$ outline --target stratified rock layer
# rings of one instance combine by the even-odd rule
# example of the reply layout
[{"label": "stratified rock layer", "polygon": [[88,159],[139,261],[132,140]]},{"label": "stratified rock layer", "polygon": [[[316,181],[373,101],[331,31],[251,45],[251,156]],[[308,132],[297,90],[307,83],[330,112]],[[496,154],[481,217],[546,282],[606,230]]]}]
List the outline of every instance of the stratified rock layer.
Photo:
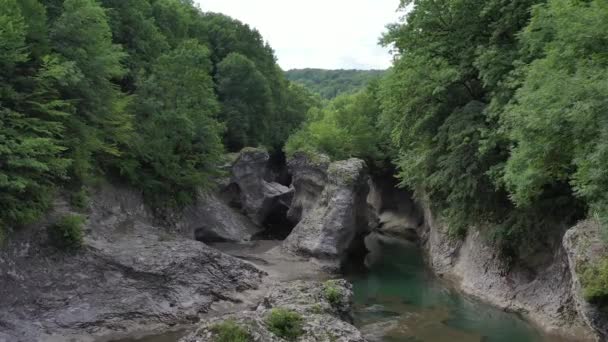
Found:
[{"label": "stratified rock layer", "polygon": [[161,329],[168,326],[197,320],[199,312],[206,312],[214,301],[229,298],[233,293],[257,287],[264,273],[251,265],[221,253],[190,237],[185,237],[154,225],[139,195],[128,190],[106,186],[94,192],[85,230],[84,244],[79,251],[69,253],[57,251],[46,242],[45,225],[70,212],[67,205],[59,200],[47,222],[17,233],[0,252],[0,341],[89,341],[96,337],[147,329]]}]

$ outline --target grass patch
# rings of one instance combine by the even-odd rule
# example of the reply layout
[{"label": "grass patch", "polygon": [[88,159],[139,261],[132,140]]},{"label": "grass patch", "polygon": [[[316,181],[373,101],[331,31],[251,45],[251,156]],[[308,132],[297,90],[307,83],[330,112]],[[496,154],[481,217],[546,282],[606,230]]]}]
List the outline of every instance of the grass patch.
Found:
[{"label": "grass patch", "polygon": [[343,295],[340,289],[336,284],[334,281],[328,280],[330,281],[325,282],[324,284],[324,288],[323,290],[324,296],[332,306],[336,306],[341,303]]},{"label": "grass patch", "polygon": [[276,308],[271,310],[270,314],[266,318],[266,323],[268,326],[270,331],[276,335],[289,341],[294,341],[305,332],[302,330],[303,318],[296,312],[281,308]]},{"label": "grass patch", "polygon": [[211,327],[211,331],[214,335],[213,342],[248,342],[252,340],[251,336],[247,330],[239,325],[235,321],[229,320],[215,325]]},{"label": "grass patch", "polygon": [[586,300],[591,303],[602,306],[608,305],[608,257],[604,257],[595,264],[582,267],[581,277],[581,281],[583,289],[583,295]]},{"label": "grass patch", "polygon": [[83,217],[78,215],[66,215],[57,222],[47,228],[48,237],[52,245],[58,248],[66,250],[79,248],[82,244],[83,238],[83,234],[82,227],[85,221]]}]

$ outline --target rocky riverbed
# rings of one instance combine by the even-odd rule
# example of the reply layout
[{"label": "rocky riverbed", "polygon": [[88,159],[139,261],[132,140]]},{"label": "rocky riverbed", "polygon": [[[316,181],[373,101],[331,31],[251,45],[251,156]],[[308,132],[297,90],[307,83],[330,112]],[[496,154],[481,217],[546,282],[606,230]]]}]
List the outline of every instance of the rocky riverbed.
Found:
[{"label": "rocky riverbed", "polygon": [[[325,281],[365,254],[364,237],[372,232],[381,237],[412,241],[422,247],[432,270],[450,281],[462,290],[505,309],[517,312],[545,330],[577,340],[603,339],[606,335],[606,320],[602,313],[582,300],[576,266],[595,256],[583,251],[598,237],[592,223],[578,225],[546,253],[542,262],[519,268],[506,268],[492,248],[475,229],[462,241],[452,241],[424,201],[415,201],[407,191],[397,190],[389,177],[370,177],[364,161],[353,159],[331,163],[327,157],[296,154],[286,166],[292,179],[291,184],[280,183],[276,174],[268,167],[269,155],[263,150],[245,149],[227,167],[231,176],[218,180],[219,191],[200,195],[197,202],[179,212],[167,213],[161,222],[145,204],[140,194],[122,187],[105,184],[93,189],[90,207],[80,214],[86,216],[84,244],[80,251],[67,253],[56,250],[47,242],[46,228],[63,215],[76,212],[61,197],[57,198],[55,208],[42,222],[17,232],[0,252],[0,341],[110,341],[144,332],[153,333],[173,330],[183,325],[192,331],[184,341],[207,341],[214,325],[226,320],[244,325],[259,341],[274,341],[264,320],[276,307],[287,307],[303,317],[304,341],[363,341],[349,316],[351,292],[349,283],[338,282],[343,301],[339,310],[329,304],[322,293]],[[287,238],[282,242],[254,241],[269,234]]]}]

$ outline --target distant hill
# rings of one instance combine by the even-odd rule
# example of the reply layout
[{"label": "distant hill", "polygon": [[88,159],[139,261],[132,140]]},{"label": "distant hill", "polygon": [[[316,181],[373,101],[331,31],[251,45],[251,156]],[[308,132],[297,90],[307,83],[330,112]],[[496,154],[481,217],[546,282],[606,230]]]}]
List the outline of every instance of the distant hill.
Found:
[{"label": "distant hill", "polygon": [[314,69],[293,69],[286,72],[288,80],[299,83],[305,86],[309,89],[319,94],[324,98],[331,99],[343,93],[352,93],[365,87],[370,81],[383,75],[386,71],[382,70],[336,70]]}]

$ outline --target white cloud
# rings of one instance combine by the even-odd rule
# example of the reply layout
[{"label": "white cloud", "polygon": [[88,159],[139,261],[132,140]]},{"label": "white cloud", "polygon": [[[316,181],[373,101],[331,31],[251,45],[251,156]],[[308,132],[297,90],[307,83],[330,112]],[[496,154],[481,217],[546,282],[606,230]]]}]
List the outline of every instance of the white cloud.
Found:
[{"label": "white cloud", "polygon": [[378,41],[387,24],[397,21],[399,15],[396,11],[400,1],[396,0],[259,0],[195,0],[203,10],[224,13],[258,29],[276,52],[279,64],[284,69],[311,67],[333,69],[348,68],[371,69],[383,69],[389,67],[391,59],[388,49],[378,46]]}]

